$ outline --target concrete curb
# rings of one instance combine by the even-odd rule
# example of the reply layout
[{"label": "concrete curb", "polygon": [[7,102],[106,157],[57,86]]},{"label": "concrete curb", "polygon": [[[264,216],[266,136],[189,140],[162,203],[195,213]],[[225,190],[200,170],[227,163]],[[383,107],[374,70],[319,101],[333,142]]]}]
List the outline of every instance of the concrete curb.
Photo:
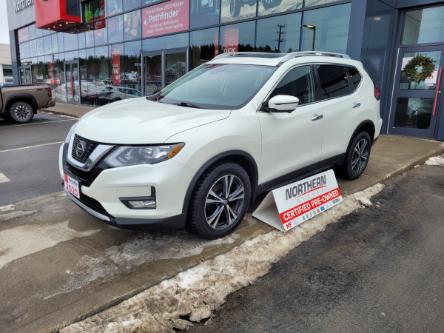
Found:
[{"label": "concrete curb", "polygon": [[[147,292],[153,288],[157,287],[163,283],[172,279],[173,278],[167,278],[148,288],[142,288],[126,295],[120,297],[111,301],[105,305],[103,305],[77,318],[70,323],[65,323],[52,330],[62,330],[64,332],[76,332],[79,328],[83,329],[80,323],[111,309],[112,308],[135,297]],[[437,148],[418,158],[413,159],[407,162],[397,169],[387,174],[381,179],[373,183],[363,190],[364,192],[376,186],[381,183],[384,183],[393,178],[405,172],[414,168],[415,166],[424,164],[430,157],[443,154],[444,152],[444,143]],[[200,265],[215,260],[216,257],[186,269],[184,272],[196,269]],[[261,237],[266,237],[266,235],[274,232],[276,230],[271,230],[270,232],[252,239],[246,240],[246,242],[254,242],[255,239]],[[347,197],[351,197],[360,202],[360,199],[352,194],[347,195]],[[233,249],[227,252],[230,253]],[[78,324],[81,326],[74,326]],[[430,141],[429,139],[424,141]],[[244,243],[238,246],[242,246]],[[183,273],[183,272],[178,274],[179,275]]]}]

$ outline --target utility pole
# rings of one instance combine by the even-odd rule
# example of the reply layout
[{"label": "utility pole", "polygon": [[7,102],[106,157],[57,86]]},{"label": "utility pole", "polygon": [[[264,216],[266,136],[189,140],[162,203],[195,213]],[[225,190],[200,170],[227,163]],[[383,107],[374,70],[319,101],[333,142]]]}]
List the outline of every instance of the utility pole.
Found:
[{"label": "utility pole", "polygon": [[276,38],[277,45],[277,49],[280,53],[281,46],[281,43],[284,42],[284,37],[283,37],[285,34],[285,25],[283,24],[278,24],[277,27],[277,40]]}]

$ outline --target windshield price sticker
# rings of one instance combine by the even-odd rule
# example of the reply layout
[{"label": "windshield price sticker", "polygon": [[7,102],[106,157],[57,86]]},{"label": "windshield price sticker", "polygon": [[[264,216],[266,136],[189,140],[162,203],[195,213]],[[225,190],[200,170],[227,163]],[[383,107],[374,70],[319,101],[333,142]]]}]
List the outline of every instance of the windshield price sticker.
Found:
[{"label": "windshield price sticker", "polygon": [[332,169],[328,171],[318,174],[280,188],[273,191],[273,193],[281,224],[285,231],[289,230],[303,222],[308,220],[334,206],[340,203],[342,200],[341,192],[338,186],[336,178]]}]

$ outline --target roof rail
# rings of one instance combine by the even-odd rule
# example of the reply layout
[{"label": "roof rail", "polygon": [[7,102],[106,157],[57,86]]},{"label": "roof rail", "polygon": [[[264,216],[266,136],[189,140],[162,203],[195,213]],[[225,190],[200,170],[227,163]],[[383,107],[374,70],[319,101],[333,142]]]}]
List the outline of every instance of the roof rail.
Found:
[{"label": "roof rail", "polygon": [[281,58],[287,55],[286,53],[282,53],[262,52],[226,52],[228,53],[224,53],[220,54],[213,58],[214,59],[219,59],[233,57],[251,57],[272,58]]},{"label": "roof rail", "polygon": [[282,62],[298,57],[309,56],[324,56],[342,58],[347,59],[351,59],[349,58],[351,57],[346,54],[337,53],[333,52],[319,51],[298,51],[300,52],[295,52],[289,53],[284,56],[282,60]]},{"label": "roof rail", "polygon": [[319,51],[297,51],[299,52],[286,53],[248,52],[237,52],[223,53],[218,55],[213,59],[218,59],[234,57],[256,57],[272,59],[275,58],[280,58],[279,65],[291,59],[299,57],[310,56],[323,56],[340,58],[347,59],[351,58],[346,54],[337,53],[333,52]]}]

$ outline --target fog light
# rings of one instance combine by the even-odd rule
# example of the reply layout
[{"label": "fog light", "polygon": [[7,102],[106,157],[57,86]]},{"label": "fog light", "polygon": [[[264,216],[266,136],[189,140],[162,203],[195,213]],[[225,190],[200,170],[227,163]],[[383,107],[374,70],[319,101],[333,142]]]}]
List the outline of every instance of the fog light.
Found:
[{"label": "fog light", "polygon": [[155,198],[151,197],[141,197],[137,198],[120,198],[120,199],[128,208],[133,209],[155,209],[156,207],[156,202]]}]

